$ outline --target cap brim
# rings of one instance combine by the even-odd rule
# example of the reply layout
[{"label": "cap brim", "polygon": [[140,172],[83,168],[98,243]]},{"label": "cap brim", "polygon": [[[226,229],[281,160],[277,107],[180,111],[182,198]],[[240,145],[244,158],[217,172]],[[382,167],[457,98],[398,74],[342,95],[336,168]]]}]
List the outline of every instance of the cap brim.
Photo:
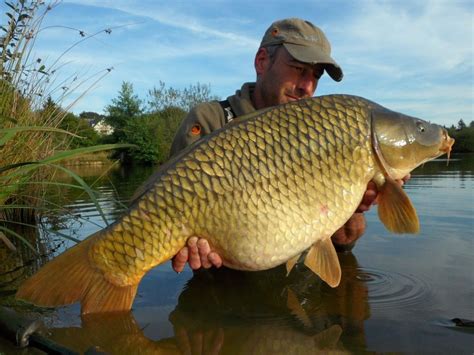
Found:
[{"label": "cap brim", "polygon": [[325,70],[333,80],[337,81],[341,81],[343,77],[343,73],[341,67],[328,55],[321,50],[314,46],[310,47],[296,44],[284,43],[283,46],[287,49],[291,56],[297,60],[305,63],[316,64],[323,64]]}]

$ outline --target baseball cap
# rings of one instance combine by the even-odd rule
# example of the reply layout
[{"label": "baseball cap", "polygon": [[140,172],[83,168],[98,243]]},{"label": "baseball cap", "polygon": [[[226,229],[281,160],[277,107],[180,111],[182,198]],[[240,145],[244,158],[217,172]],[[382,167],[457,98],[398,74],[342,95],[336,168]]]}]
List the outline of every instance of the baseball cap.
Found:
[{"label": "baseball cap", "polygon": [[341,81],[343,77],[343,73],[341,68],[331,56],[331,47],[329,42],[322,30],[308,21],[296,18],[290,18],[274,22],[266,31],[259,47],[265,47],[282,44],[286,48],[293,58],[301,62],[313,64],[324,64],[324,69],[334,81]]}]

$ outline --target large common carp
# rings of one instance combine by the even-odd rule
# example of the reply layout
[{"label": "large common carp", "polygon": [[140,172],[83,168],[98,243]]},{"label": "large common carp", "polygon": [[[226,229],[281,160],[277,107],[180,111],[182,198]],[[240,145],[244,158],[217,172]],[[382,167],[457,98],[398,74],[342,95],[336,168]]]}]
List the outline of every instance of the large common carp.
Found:
[{"label": "large common carp", "polygon": [[245,270],[263,270],[287,262],[289,271],[301,253],[310,247],[304,263],[332,287],[339,285],[341,274],[339,262],[330,238],[351,216],[359,205],[369,181],[374,180],[379,188],[378,207],[380,219],[390,231],[416,233],[419,228],[416,213],[407,196],[394,179],[400,179],[420,164],[450,151],[453,141],[442,127],[391,111],[360,97],[341,95],[329,95],[286,104],[245,116],[208,135],[184,151],[160,168],[145,185],[126,215],[108,227],[96,233],[48,263],[20,287],[16,297],[44,306],[56,306],[80,301],[83,313],[130,310],[139,282],[148,270],[168,260],[180,250],[191,236],[206,237],[213,249],[221,255],[225,266]]}]

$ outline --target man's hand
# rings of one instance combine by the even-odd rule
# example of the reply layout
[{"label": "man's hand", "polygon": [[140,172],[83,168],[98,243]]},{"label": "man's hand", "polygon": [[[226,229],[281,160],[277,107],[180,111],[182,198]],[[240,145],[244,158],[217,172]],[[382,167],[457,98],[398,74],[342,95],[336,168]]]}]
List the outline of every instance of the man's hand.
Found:
[{"label": "man's hand", "polygon": [[[362,200],[356,211],[356,213],[365,212],[369,210],[371,206],[377,204],[376,200],[378,195],[378,191],[375,182],[371,181],[367,184],[367,188],[366,192],[365,192]],[[400,180],[395,180],[401,185],[399,186],[403,186],[411,177],[409,173],[407,176],[406,176]]]},{"label": "man's hand", "polygon": [[331,239],[337,251],[350,251],[354,246],[356,241],[364,234],[366,227],[366,222],[363,213],[368,211],[376,202],[378,191],[375,182],[370,181],[367,186],[366,192],[365,192],[361,202],[356,211],[348,221],[332,235]]},{"label": "man's hand", "polygon": [[333,234],[331,238],[334,245],[337,251],[350,251],[353,247],[358,239],[364,234],[366,227],[366,221],[364,216],[362,212],[356,212],[346,223]]},{"label": "man's hand", "polygon": [[222,258],[216,253],[211,251],[208,241],[206,239],[195,237],[190,237],[187,242],[187,246],[181,249],[178,253],[172,260],[172,267],[177,272],[183,271],[186,264],[188,262],[191,269],[196,270],[202,267],[207,269],[213,266],[219,268],[222,264]]},{"label": "man's hand", "polygon": [[356,211],[356,213],[360,213],[368,211],[373,204],[375,204],[375,201],[377,197],[378,191],[375,182],[371,181],[367,184],[367,188],[366,192],[365,192],[362,200]]},{"label": "man's hand", "polygon": [[[375,182],[371,181],[367,184],[367,189],[360,204],[352,217],[339,229],[333,234],[332,239],[337,251],[347,251],[352,249],[358,239],[364,234],[366,227],[366,222],[362,212],[368,212],[370,208],[377,203],[378,191]],[[397,181],[402,186],[411,178],[410,173],[402,179]]]}]

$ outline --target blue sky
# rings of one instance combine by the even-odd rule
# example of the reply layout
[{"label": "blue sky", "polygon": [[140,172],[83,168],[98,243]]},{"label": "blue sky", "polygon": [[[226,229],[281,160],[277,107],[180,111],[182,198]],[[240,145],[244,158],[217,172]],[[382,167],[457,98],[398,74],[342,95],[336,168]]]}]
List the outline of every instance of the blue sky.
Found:
[{"label": "blue sky", "polygon": [[[245,82],[255,80],[253,59],[264,31],[275,20],[287,17],[299,17],[309,20],[324,30],[332,45],[333,56],[343,68],[345,76],[341,83],[333,82],[326,74],[320,81],[317,94],[344,93],[362,96],[375,101],[391,109],[446,125],[456,124],[462,117],[466,123],[473,120],[473,16],[474,2],[450,0],[415,1],[411,0],[385,1],[302,0],[295,2],[274,0],[232,1],[217,0],[185,1],[64,0],[47,15],[43,26],[61,25],[80,29],[90,34],[112,27],[111,35],[102,33],[81,43],[61,58],[62,67],[57,81],[68,75],[86,78],[109,67],[115,68],[73,106],[72,112],[95,111],[101,113],[117,94],[123,81],[131,81],[138,96],[146,101],[147,92],[161,81],[174,88],[183,88],[196,83],[210,84],[213,94],[226,98]],[[35,55],[52,62],[73,43],[81,38],[77,32],[58,27],[51,27],[41,31],[35,49]],[[72,92],[68,100],[73,100],[84,88]]]}]

